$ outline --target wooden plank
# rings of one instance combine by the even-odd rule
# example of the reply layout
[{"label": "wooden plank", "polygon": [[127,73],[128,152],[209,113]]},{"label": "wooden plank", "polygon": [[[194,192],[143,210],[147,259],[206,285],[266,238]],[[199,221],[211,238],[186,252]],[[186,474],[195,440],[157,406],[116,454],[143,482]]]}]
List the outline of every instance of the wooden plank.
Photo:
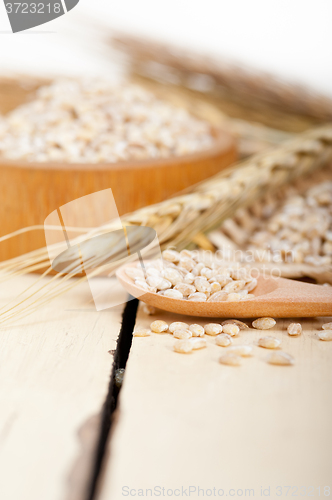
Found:
[{"label": "wooden plank", "polygon": [[[117,500],[126,496],[139,496],[139,488],[145,496],[150,497],[149,488],[160,487],[160,496],[171,496],[167,489],[173,490],[173,496],[182,495],[182,486],[189,495],[188,487],[192,485],[191,498],[202,498],[203,492],[198,493],[198,487],[204,490],[206,495],[218,496],[218,490],[224,489],[224,496],[234,496],[231,490],[240,490],[235,496],[263,496],[261,488],[272,498],[286,497],[286,486],[305,487],[301,493],[315,498],[324,495],[324,486],[331,487],[332,439],[331,425],[332,417],[332,372],[331,368],[332,342],[318,341],[316,329],[329,318],[302,321],[304,332],[299,338],[290,338],[285,330],[290,320],[279,320],[273,332],[241,331],[233,344],[254,344],[260,336],[272,334],[281,339],[283,349],[293,355],[296,361],[294,366],[273,366],[266,363],[267,350],[254,346],[254,357],[244,359],[241,367],[224,366],[218,363],[218,358],[225,348],[217,346],[213,337],[207,337],[208,348],[186,355],[173,352],[174,339],[168,334],[154,334],[146,338],[134,338],[120,395],[118,415],[110,444],[111,457],[105,466],[98,500]],[[153,319],[162,319],[166,321],[191,321],[188,317],[164,313],[149,318],[140,312],[137,321],[138,326],[148,326]],[[300,494],[300,490],[292,489],[288,494]],[[191,322],[205,324],[193,317]],[[278,486],[284,487],[280,496]]]},{"label": "wooden plank", "polygon": [[[82,499],[90,478],[99,426],[102,406],[106,397],[112,366],[112,352],[116,347],[116,341],[120,328],[123,306],[102,312],[96,312],[86,282],[20,322],[19,326],[1,327],[0,336],[0,437],[1,444],[0,461],[1,478],[0,485],[0,500],[75,500]],[[1,285],[0,298],[2,305],[24,288],[36,280],[36,276],[26,276],[17,280]]]}]

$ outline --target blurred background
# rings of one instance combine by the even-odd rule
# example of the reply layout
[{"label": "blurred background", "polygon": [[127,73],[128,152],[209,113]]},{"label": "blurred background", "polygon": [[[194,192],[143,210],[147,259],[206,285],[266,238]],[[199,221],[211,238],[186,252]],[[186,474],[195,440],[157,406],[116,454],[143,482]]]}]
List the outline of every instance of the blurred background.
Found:
[{"label": "blurred background", "polygon": [[331,28],[332,4],[330,0],[318,0],[314,2],[307,0],[269,0],[234,0],[230,1],[216,0],[195,1],[191,0],[125,0],[119,1],[99,0],[80,0],[79,4],[66,15],[32,30],[14,35],[10,33],[10,28],[3,3],[0,4],[0,64],[1,72],[29,72],[35,74],[114,74],[115,69],[103,42],[106,34],[118,31],[151,38],[225,58],[256,69],[267,71],[289,81],[303,83],[326,94],[332,95],[332,32]]}]

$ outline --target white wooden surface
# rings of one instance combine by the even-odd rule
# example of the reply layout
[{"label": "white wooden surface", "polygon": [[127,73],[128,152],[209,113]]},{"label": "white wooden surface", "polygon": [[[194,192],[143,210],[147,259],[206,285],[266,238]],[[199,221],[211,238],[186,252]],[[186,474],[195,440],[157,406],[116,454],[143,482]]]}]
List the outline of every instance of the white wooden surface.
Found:
[{"label": "white wooden surface", "polygon": [[[324,496],[324,486],[332,487],[331,465],[332,461],[332,342],[318,341],[316,329],[327,320],[302,320],[304,331],[300,338],[290,338],[285,330],[290,320],[279,320],[273,331],[261,332],[252,330],[244,331],[234,340],[234,344],[254,344],[260,336],[272,334],[281,339],[283,349],[295,357],[295,366],[273,366],[266,363],[267,350],[254,346],[254,357],[245,359],[241,367],[224,366],[218,363],[218,356],[226,349],[215,345],[214,337],[207,337],[208,348],[185,356],[172,351],[174,340],[169,334],[154,334],[146,338],[134,338],[121,393],[117,421],[109,445],[110,459],[105,466],[98,500],[118,500],[127,496],[139,496],[139,488],[148,496],[147,488],[164,487],[165,498],[172,493],[166,490],[173,489],[173,497],[178,494],[177,489],[193,487],[190,498],[203,498],[196,488],[209,489],[224,489],[224,496],[234,496],[232,490],[241,490],[235,498],[250,496],[249,489],[253,489],[256,497],[261,497],[261,487],[270,489],[270,499],[285,498],[286,488],[279,494],[278,486],[306,487],[306,491],[293,489],[288,492],[288,497],[303,494],[317,499]],[[187,318],[165,313],[150,318],[140,313],[137,324],[145,327],[154,319],[189,321]],[[321,488],[320,497],[317,487]]]},{"label": "white wooden surface", "polygon": [[[87,283],[21,321],[20,326],[0,327],[0,496],[1,500],[82,500],[90,475],[97,437],[100,414],[107,392],[112,366],[113,356],[108,351],[115,349],[121,321],[123,306],[99,313],[95,311]],[[37,278],[31,275],[9,283],[0,284],[0,306]]]}]

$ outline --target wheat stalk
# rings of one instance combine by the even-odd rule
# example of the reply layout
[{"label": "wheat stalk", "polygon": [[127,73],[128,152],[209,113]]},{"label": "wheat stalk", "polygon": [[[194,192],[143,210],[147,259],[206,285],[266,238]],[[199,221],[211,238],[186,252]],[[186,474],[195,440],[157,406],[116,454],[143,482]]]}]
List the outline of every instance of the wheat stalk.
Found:
[{"label": "wheat stalk", "polygon": [[[332,161],[332,125],[309,131],[273,150],[253,156],[207,180],[196,185],[185,192],[161,203],[143,208],[121,218],[123,225],[135,225],[153,227],[157,233],[161,248],[175,246],[180,249],[186,247],[199,232],[207,232],[219,226],[221,222],[232,216],[239,207],[243,207],[267,193],[279,188],[297,177],[302,177]],[[57,275],[49,283],[21,298],[14,305],[0,312],[0,321],[5,322],[26,314],[76,285],[77,281],[70,278],[70,276]],[[0,275],[5,279],[49,265],[48,255],[56,257],[58,245],[41,249],[2,263],[0,267]],[[88,232],[85,238],[91,238],[102,231],[108,232],[117,227],[113,222]],[[114,271],[114,262],[102,267],[103,272],[108,271],[110,276]],[[96,268],[93,274],[98,276],[102,271]],[[97,259],[93,264],[98,265]],[[49,273],[50,268],[44,272]],[[78,282],[87,278],[83,277]]]},{"label": "wheat stalk", "polygon": [[224,60],[213,58],[207,55],[188,51],[180,48],[159,43],[154,40],[149,40],[120,34],[112,38],[111,43],[125,55],[129,66],[132,72],[165,82],[179,84],[192,89],[197,89],[221,104],[225,112],[231,116],[245,119],[261,121],[267,125],[290,131],[301,131],[316,124],[332,121],[332,100],[325,96],[319,95],[298,85],[287,83],[277,79],[267,74],[241,68]]}]

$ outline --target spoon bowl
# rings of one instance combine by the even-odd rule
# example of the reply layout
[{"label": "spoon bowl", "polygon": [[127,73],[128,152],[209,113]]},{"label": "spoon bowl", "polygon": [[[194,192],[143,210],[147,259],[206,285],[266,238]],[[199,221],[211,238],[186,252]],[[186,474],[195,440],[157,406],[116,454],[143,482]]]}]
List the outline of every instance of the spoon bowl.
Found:
[{"label": "spoon bowl", "polygon": [[139,287],[127,276],[125,269],[129,267],[137,267],[137,261],[120,267],[116,274],[118,279],[124,288],[133,296],[150,305],[163,310],[185,315],[205,317],[224,318],[254,318],[268,316],[277,317],[303,317],[332,316],[332,287],[325,287],[282,278],[260,276],[256,288],[251,292],[256,297],[236,302],[221,301],[217,302],[199,302],[165,297],[156,293],[146,292],[143,288]]}]

